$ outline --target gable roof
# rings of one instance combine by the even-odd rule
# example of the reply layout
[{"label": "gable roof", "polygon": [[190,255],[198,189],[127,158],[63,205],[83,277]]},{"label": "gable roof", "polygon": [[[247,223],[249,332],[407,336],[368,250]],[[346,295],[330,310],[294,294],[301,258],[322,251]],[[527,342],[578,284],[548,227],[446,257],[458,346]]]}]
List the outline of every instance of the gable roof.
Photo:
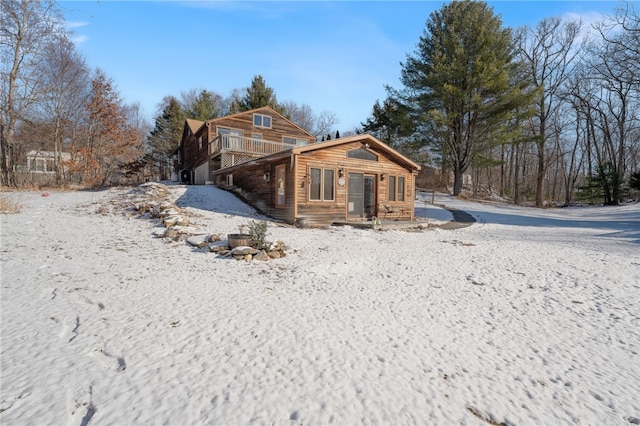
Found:
[{"label": "gable roof", "polygon": [[204,122],[199,120],[192,119],[186,118],[188,119],[185,119],[187,125],[191,131],[192,134],[195,134],[198,129],[204,125]]},{"label": "gable roof", "polygon": [[364,145],[367,144],[376,151],[385,153],[395,160],[396,162],[416,171],[420,170],[421,166],[411,160],[380,140],[369,134],[361,134],[328,141],[292,147],[288,149],[266,156],[258,158],[230,167],[213,171],[213,175],[229,172],[242,167],[247,164],[266,163],[283,158],[324,149],[330,148],[334,146],[356,142],[360,142]]},{"label": "gable roof", "polygon": [[307,135],[315,141],[316,137],[287,118],[282,115],[272,108],[268,106],[258,108],[254,109],[240,112],[233,114],[215,118],[207,121],[208,124],[214,123],[239,116],[241,115],[252,114],[261,112],[270,114],[275,115],[280,118],[287,121],[293,126],[299,130]]},{"label": "gable roof", "polygon": [[416,170],[420,170],[421,166],[411,160],[380,140],[369,134],[359,134],[361,135],[356,135],[323,142],[308,145],[292,147],[291,153],[298,154],[309,152],[320,149],[324,149],[339,145],[346,144],[358,141],[369,144],[369,147],[375,147],[375,150],[387,153],[391,157],[397,161]]}]

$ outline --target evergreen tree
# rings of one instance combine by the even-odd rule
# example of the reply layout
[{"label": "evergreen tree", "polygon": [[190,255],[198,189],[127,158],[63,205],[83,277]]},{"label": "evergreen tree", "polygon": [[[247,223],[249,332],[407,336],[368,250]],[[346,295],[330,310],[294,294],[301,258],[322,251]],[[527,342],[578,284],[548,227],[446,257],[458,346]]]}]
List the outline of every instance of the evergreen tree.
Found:
[{"label": "evergreen tree", "polygon": [[193,101],[191,105],[186,105],[185,112],[186,118],[189,118],[202,121],[206,121],[221,116],[223,101],[221,96],[203,89]]},{"label": "evergreen tree", "polygon": [[336,132],[335,139],[339,139],[340,138],[340,134],[338,130]]},{"label": "evergreen tree", "polygon": [[328,141],[332,139],[330,134],[327,134],[327,136],[326,140]]},{"label": "evergreen tree", "polygon": [[412,134],[413,128],[407,109],[403,105],[389,96],[382,104],[377,100],[373,107],[371,116],[363,124],[361,122],[362,130],[370,133],[385,143],[395,148],[400,147],[399,139],[408,136]]},{"label": "evergreen tree", "polygon": [[443,160],[452,167],[454,174],[454,196],[461,193],[463,175],[471,165],[475,157],[501,137],[495,133],[501,128],[500,124],[512,118],[514,111],[523,111],[523,105],[529,105],[532,97],[526,79],[519,79],[517,63],[513,60],[515,49],[510,29],[502,29],[502,21],[485,2],[464,0],[450,2],[431,14],[414,56],[408,56],[402,67],[401,81],[405,87],[404,99],[411,108],[418,125],[427,130],[424,135],[430,135],[441,153]]},{"label": "evergreen tree", "polygon": [[233,99],[230,106],[230,113],[237,113],[267,106],[272,108],[280,113],[284,113],[284,108],[278,103],[274,89],[268,86],[261,75],[256,75],[251,82],[251,86],[245,89],[245,93],[241,99]]},{"label": "evergreen tree", "polygon": [[150,133],[147,141],[151,151],[150,154],[151,160],[157,165],[159,173],[162,179],[168,179],[172,165],[172,156],[179,144],[181,139],[185,120],[185,114],[176,98],[170,97],[165,107],[155,120],[155,127]]},{"label": "evergreen tree", "polygon": [[640,190],[640,172],[636,172],[631,174],[629,184],[630,188],[633,189]]}]

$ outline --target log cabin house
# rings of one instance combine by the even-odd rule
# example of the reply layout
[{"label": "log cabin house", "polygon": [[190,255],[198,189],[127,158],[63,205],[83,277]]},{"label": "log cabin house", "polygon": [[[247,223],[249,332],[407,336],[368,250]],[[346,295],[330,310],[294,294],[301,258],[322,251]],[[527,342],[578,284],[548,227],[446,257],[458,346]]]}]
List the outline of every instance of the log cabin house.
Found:
[{"label": "log cabin house", "polygon": [[292,146],[309,144],[317,141],[315,137],[268,106],[256,109],[210,120],[205,122],[191,119],[186,120],[181,141],[174,157],[174,166],[182,183],[203,184],[211,182],[213,171],[234,165],[290,148]]},{"label": "log cabin house", "polygon": [[[317,225],[359,222],[374,218],[390,220],[414,220],[415,178],[421,167],[371,135],[363,134],[317,143],[314,137],[296,126],[270,108],[266,107],[200,124],[187,121],[182,143],[182,176],[190,179],[183,182],[202,184],[205,180],[225,189],[233,191],[266,215],[290,223]],[[257,129],[250,128],[260,114],[263,126],[266,115],[270,117],[272,127],[277,129],[280,141],[260,139],[253,136]],[[198,140],[202,136],[209,136],[208,158],[203,157],[200,163],[186,162],[198,157],[198,152],[189,153],[187,148],[201,146],[186,143],[186,139]],[[215,127],[218,133],[224,127],[232,129],[242,130],[242,134],[219,133],[214,137],[210,130]],[[265,149],[258,153],[257,146]],[[248,138],[243,135],[251,133],[252,137]]]}]

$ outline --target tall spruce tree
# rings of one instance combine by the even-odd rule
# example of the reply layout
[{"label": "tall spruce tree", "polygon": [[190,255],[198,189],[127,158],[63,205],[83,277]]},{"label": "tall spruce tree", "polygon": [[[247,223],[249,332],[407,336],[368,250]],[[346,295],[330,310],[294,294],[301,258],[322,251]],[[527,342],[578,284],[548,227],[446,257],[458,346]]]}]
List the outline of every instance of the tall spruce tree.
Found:
[{"label": "tall spruce tree", "polygon": [[405,102],[412,110],[416,122],[440,150],[444,162],[452,168],[454,175],[453,195],[459,195],[462,188],[463,176],[476,156],[501,137],[497,133],[504,122],[512,118],[515,111],[522,111],[522,105],[531,103],[531,96],[526,79],[519,79],[518,68],[513,58],[515,51],[511,31],[502,27],[502,21],[485,2],[464,0],[450,2],[431,14],[413,56],[408,55],[406,62],[402,64],[401,81],[406,88],[402,93]]},{"label": "tall spruce tree", "polygon": [[223,100],[221,96],[207,90],[203,90],[187,105],[185,105],[185,112],[186,118],[189,118],[202,121],[206,121],[220,116],[223,109]]},{"label": "tall spruce tree", "polygon": [[233,99],[230,106],[230,110],[231,114],[268,106],[281,113],[283,113],[284,109],[278,102],[274,89],[268,86],[261,75],[256,75],[252,80],[251,85],[245,89],[242,98],[238,99]]},{"label": "tall spruce tree", "polygon": [[182,109],[178,100],[174,96],[165,101],[166,105],[160,114],[156,117],[154,129],[151,131],[147,141],[150,148],[150,156],[153,163],[157,166],[159,175],[163,179],[169,178],[171,167],[172,156],[179,144],[181,139],[186,116]]}]

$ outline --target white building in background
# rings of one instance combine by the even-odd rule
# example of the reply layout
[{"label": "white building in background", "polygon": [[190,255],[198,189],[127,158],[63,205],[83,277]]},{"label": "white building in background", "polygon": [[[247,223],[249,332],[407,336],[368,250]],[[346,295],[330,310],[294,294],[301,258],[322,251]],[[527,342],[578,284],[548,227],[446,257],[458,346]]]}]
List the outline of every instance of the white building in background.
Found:
[{"label": "white building in background", "polygon": [[[27,153],[27,171],[31,173],[42,174],[55,174],[55,153],[51,151],[42,151],[32,150]],[[59,153],[61,161],[67,161],[71,159],[71,153],[66,152]]]}]

